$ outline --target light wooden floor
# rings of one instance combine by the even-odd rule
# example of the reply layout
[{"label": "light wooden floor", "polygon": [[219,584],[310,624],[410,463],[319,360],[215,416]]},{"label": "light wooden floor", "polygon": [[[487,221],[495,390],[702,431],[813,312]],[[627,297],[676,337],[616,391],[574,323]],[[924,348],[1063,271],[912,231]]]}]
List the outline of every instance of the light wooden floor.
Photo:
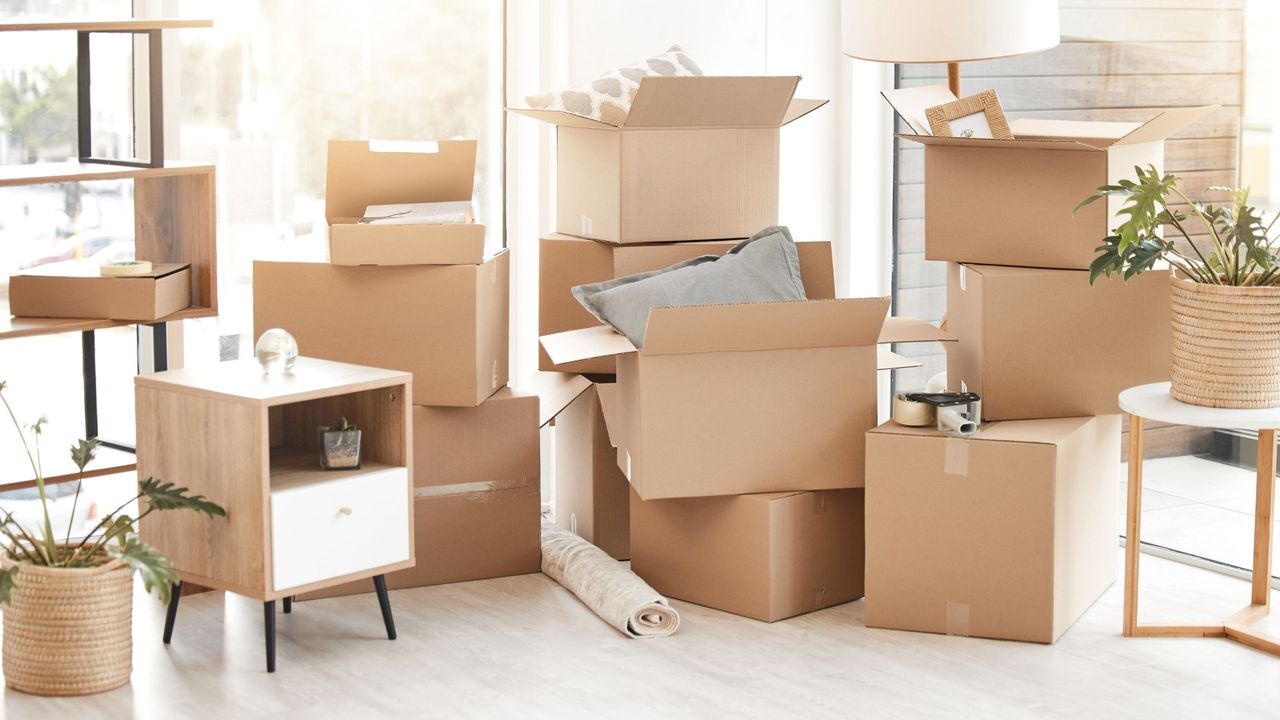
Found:
[{"label": "light wooden floor", "polygon": [[[1120,636],[1121,592],[1117,583],[1054,647],[869,629],[863,627],[861,601],[770,626],[678,602],[684,625],[672,639],[626,641],[543,575],[392,592],[400,640],[386,641],[373,595],[299,603],[291,616],[279,615],[279,672],[263,672],[260,603],[214,593],[184,598],[172,647],[160,644],[163,609],[153,597],[139,597],[136,607],[133,683],[112,693],[79,699],[44,699],[6,691],[2,706],[8,718],[195,718],[540,717],[877,717],[1055,717],[1070,718],[1280,717],[1280,659],[1216,639],[1125,639]],[[1247,603],[1247,583],[1144,555],[1144,620],[1217,618]]]}]

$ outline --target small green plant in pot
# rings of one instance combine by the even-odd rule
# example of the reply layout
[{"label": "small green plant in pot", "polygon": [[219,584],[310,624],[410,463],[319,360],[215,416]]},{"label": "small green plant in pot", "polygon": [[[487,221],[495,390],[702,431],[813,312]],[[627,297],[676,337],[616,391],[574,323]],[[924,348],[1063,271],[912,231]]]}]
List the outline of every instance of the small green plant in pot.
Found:
[{"label": "small green plant in pot", "polygon": [[[137,537],[137,522],[153,512],[184,509],[210,516],[226,516],[225,509],[182,488],[149,477],[138,481],[137,496],[107,514],[82,538],[73,534],[85,467],[94,459],[97,440],[79,440],[69,451],[80,475],[72,502],[71,520],[65,529],[53,527],[40,455],[40,441],[45,419],[30,425],[30,442],[3,392],[7,385],[0,381],[0,401],[21,436],[40,502],[40,518],[30,526],[21,522],[0,503],[0,604],[4,604],[3,669],[7,686],[24,692],[42,695],[80,695],[105,691],[127,683],[131,674],[133,573],[138,572],[148,593],[154,586],[165,603],[177,578],[167,558]],[[135,499],[142,510],[135,519],[124,511]]]},{"label": "small green plant in pot", "polygon": [[[1208,191],[1226,194],[1231,200],[1218,204],[1191,199],[1178,188],[1178,176],[1135,166],[1136,179],[1100,187],[1075,209],[1111,195],[1126,198],[1119,212],[1125,219],[1100,245],[1090,270],[1091,284],[1101,276],[1121,275],[1125,280],[1157,267],[1162,261],[1171,267],[1171,396],[1195,405],[1229,408],[1280,407],[1280,245],[1280,237],[1271,236],[1277,219],[1264,223],[1260,210],[1249,204],[1249,189],[1211,187]],[[1171,240],[1160,235],[1161,228],[1172,228],[1176,235]],[[1198,239],[1192,237],[1193,228],[1206,233]]]},{"label": "small green plant in pot", "polygon": [[322,468],[326,470],[338,470],[359,469],[361,462],[361,430],[356,426],[348,422],[347,417],[342,417],[339,423],[332,427],[324,426],[320,427],[320,459]]}]

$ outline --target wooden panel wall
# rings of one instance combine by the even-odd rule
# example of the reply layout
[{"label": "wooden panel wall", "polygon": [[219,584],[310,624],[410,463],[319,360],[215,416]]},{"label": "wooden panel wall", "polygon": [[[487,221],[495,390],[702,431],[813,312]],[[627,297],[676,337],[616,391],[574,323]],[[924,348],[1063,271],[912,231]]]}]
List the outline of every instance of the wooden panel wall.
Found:
[{"label": "wooden panel wall", "polygon": [[[1221,109],[1167,141],[1166,169],[1184,177],[1183,186],[1193,198],[1209,186],[1236,183],[1242,79],[1243,0],[1063,0],[1061,7],[1062,45],[1052,50],[1028,56],[961,64],[963,96],[992,87],[1011,117],[1128,121],[1145,121],[1164,108],[1219,103]],[[945,310],[945,264],[924,260],[923,151],[917,144],[898,141],[897,254],[895,269],[896,312],[938,321]],[[921,388],[930,375],[945,370],[945,357],[937,346],[901,345],[897,352],[918,357],[926,364],[922,368],[898,371],[898,388]],[[900,87],[946,83],[944,65],[901,65]]]}]

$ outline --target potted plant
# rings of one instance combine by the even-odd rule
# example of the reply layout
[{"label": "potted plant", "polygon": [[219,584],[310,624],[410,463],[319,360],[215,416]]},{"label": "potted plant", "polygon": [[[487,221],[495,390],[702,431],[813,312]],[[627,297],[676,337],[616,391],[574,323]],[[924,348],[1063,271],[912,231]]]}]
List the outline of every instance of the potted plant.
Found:
[{"label": "potted plant", "polygon": [[348,422],[347,417],[342,417],[339,423],[333,427],[324,426],[320,427],[320,458],[322,468],[326,470],[338,470],[359,469],[361,462],[361,430],[356,426]]},{"label": "potted plant", "polygon": [[[39,449],[44,418],[30,426],[30,443],[3,393],[6,384],[0,381],[0,400],[21,437],[34,476],[42,518],[26,525],[0,504],[0,602],[3,606],[3,671],[8,687],[37,695],[81,695],[109,690],[127,683],[131,673],[133,572],[139,573],[148,592],[156,586],[163,601],[168,602],[172,584],[178,580],[168,560],[137,536],[137,522],[156,510],[188,509],[210,516],[226,516],[225,509],[180,487],[148,477],[139,481],[136,497],[107,514],[83,537],[72,536],[85,467],[93,460],[98,441],[81,440],[69,450],[79,475],[66,532],[52,526]],[[142,512],[135,519],[123,511],[136,499]]]},{"label": "potted plant", "polygon": [[[1162,174],[1152,167],[1134,167],[1138,178],[1100,187],[1075,209],[1112,194],[1126,198],[1120,212],[1125,219],[1099,246],[1089,274],[1091,284],[1101,275],[1120,274],[1125,280],[1155,267],[1159,260],[1170,265],[1172,341],[1171,396],[1189,404],[1228,408],[1280,407],[1280,261],[1276,237],[1269,237],[1277,220],[1264,224],[1260,211],[1249,204],[1249,189],[1213,187],[1208,190],[1226,194],[1231,200],[1218,204],[1193,200],[1181,191],[1175,174]],[[1177,232],[1175,239],[1164,239],[1158,232],[1164,226]],[[1205,230],[1203,238],[1193,240],[1187,225]]]}]

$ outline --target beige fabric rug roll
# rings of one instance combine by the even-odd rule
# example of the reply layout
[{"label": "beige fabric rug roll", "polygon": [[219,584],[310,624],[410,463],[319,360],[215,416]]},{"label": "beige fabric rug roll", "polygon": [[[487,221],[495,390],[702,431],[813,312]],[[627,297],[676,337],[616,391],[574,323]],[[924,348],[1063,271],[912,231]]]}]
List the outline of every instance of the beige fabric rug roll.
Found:
[{"label": "beige fabric rug roll", "polygon": [[603,551],[571,532],[545,522],[542,526],[542,571],[577,596],[583,603],[604,620],[630,638],[664,637],[673,634],[679,626],[679,615],[665,599],[639,577]]}]

